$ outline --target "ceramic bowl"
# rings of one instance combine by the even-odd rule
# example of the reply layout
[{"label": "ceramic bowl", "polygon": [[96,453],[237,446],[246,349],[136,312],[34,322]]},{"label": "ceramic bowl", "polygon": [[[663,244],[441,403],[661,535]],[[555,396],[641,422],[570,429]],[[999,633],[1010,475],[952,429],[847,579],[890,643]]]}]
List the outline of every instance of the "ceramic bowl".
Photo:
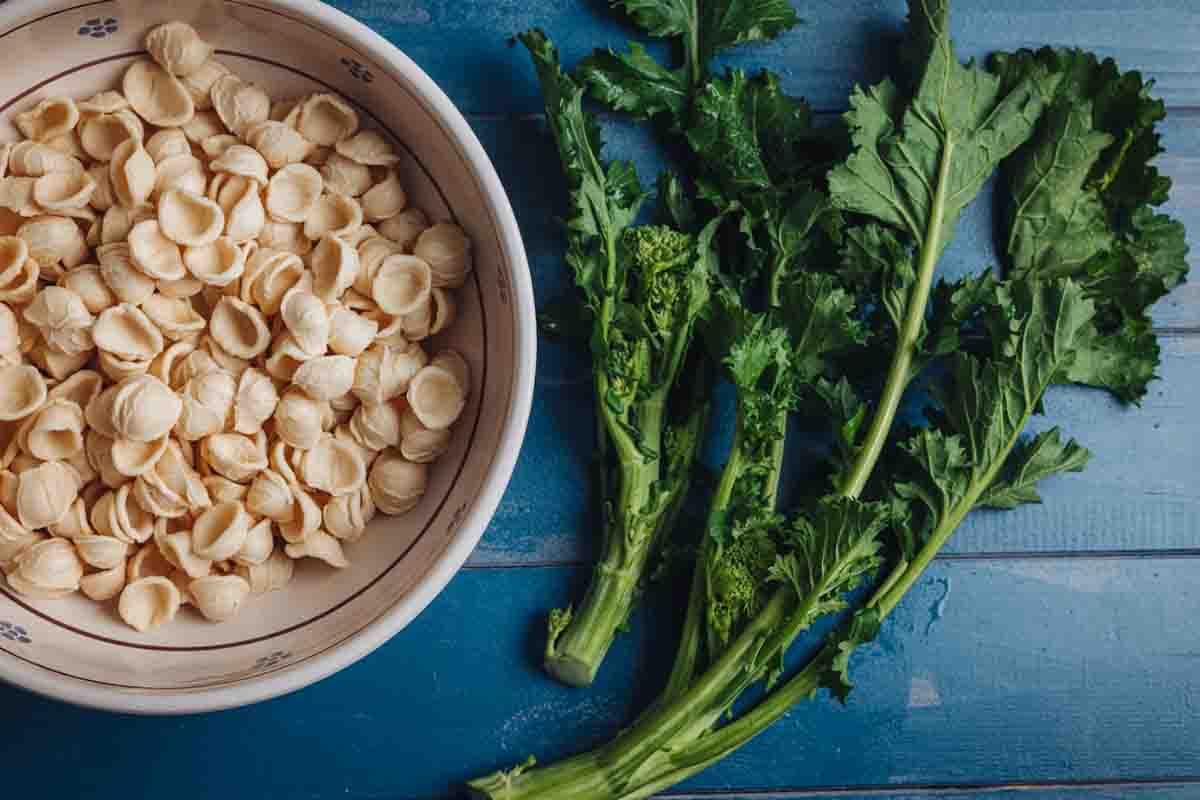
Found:
[{"label": "ceramic bowl", "polygon": [[341,572],[305,560],[287,589],[252,598],[234,620],[215,626],[187,609],[172,623],[142,635],[122,624],[110,605],[99,606],[78,595],[59,600],[33,601],[17,596],[0,581],[0,678],[35,692],[81,705],[137,713],[191,713],[244,705],[292,691],[331,674],[373,651],[410,622],[451,579],[478,541],[494,511],[512,471],[530,410],[535,356],[535,320],[528,268],[514,215],[490,161],[460,113],[420,68],[375,32],[328,6],[302,0],[203,1],[122,0],[105,2],[11,0],[0,7],[0,45],[6,67],[0,71],[0,138],[15,139],[12,116],[50,94],[82,97],[119,85],[124,68],[142,52],[145,31],[164,20],[184,19],[217,47],[217,59],[278,97],[333,90],[355,103],[363,120],[391,136],[404,155],[400,168],[410,199],[435,218],[458,221],[474,243],[475,274],[459,293],[459,320],[440,344],[461,350],[472,368],[470,403],[456,427],[452,447],[432,468],[429,488],[418,508],[402,517],[377,517],[363,538],[346,549],[352,565]]}]

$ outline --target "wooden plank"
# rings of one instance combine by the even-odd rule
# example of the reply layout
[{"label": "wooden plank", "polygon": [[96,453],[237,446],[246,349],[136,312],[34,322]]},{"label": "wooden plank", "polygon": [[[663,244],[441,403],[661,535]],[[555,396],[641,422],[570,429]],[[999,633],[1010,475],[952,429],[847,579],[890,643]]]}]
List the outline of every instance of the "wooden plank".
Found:
[{"label": "wooden plank", "polygon": [[[1163,338],[1164,364],[1142,408],[1124,408],[1097,391],[1065,388],[1052,390],[1047,401],[1048,418],[1091,449],[1095,458],[1082,473],[1052,478],[1044,484],[1045,504],[1003,512],[980,511],[971,515],[946,551],[954,553],[1200,550],[1200,492],[1194,479],[1200,472],[1200,420],[1194,412],[1194,399],[1200,391],[1200,337],[1168,336]],[[588,488],[592,430],[580,420],[591,399],[587,361],[559,345],[543,344],[539,355],[538,382],[528,438],[510,486],[489,529],[472,558],[472,564],[572,562],[591,557],[596,529]],[[728,429],[713,434],[728,437]]]},{"label": "wooden plank", "polygon": [[[1123,780],[1191,781],[1200,778],[1200,684],[1194,620],[1200,611],[1200,560],[1193,558],[963,561],[938,563],[852,666],[858,688],[844,709],[826,698],[804,705],[730,759],[680,788],[684,793],[758,790],[1001,784]],[[566,689],[537,671],[544,608],[565,598],[580,571],[563,568],[465,570],[411,627],[367,659],[310,689],[248,709],[174,719],[102,715],[0,687],[0,701],[16,735],[5,737],[4,761],[37,778],[40,792],[51,797],[95,797],[121,786],[136,786],[138,796],[193,800],[249,794],[249,787],[269,787],[268,796],[328,800],[447,797],[452,784],[483,771],[510,765],[533,753],[546,760],[561,757],[611,734],[643,705],[662,679],[665,655],[674,646],[660,620],[634,619],[632,633],[619,639],[597,685],[587,691]]]},{"label": "wooden plank", "polygon": [[[331,4],[353,15],[385,35],[424,68],[464,111],[505,114],[530,113],[541,107],[525,53],[509,47],[509,36],[534,26],[542,26],[558,43],[568,65],[600,46],[624,47],[632,32],[617,23],[603,1],[517,0],[335,0]],[[1200,105],[1200,9],[1186,0],[1141,0],[1134,13],[1124,0],[955,0],[951,30],[963,57],[981,56],[993,50],[1048,44],[1080,46],[1117,59],[1125,68],[1138,68],[1158,80],[1158,91],[1172,106]],[[902,28],[906,7],[898,0],[797,0],[794,4],[806,23],[774,43],[747,49],[728,61],[751,69],[768,64],[781,74],[790,93],[807,96],[820,109],[841,109],[853,83],[874,81],[884,72],[888,41]]]}]

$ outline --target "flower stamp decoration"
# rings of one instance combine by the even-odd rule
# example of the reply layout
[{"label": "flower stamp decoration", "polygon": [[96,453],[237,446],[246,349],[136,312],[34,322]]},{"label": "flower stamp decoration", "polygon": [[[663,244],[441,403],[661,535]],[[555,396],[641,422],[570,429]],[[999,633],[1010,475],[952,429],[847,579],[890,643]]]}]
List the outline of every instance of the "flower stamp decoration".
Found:
[{"label": "flower stamp decoration", "polygon": [[372,82],[374,78],[372,74],[368,68],[356,59],[347,57],[343,57],[339,60],[348,70],[351,76],[358,80],[368,83]]},{"label": "flower stamp decoration", "polygon": [[265,656],[258,658],[253,667],[253,671],[260,671],[270,669],[281,665],[292,657],[292,653],[288,651],[276,650]]},{"label": "flower stamp decoration", "polygon": [[27,630],[22,626],[4,621],[0,621],[0,639],[17,642],[23,644],[32,644],[32,639]]},{"label": "flower stamp decoration", "polygon": [[97,17],[86,20],[84,24],[78,29],[77,34],[81,36],[101,39],[116,33],[119,29],[119,23],[118,19],[112,17],[104,18]]}]

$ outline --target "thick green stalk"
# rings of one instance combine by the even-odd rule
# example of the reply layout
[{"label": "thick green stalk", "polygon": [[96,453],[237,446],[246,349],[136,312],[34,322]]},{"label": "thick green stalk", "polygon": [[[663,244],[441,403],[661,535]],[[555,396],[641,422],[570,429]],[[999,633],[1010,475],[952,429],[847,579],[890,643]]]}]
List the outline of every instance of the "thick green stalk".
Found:
[{"label": "thick green stalk", "polygon": [[740,692],[760,678],[766,662],[756,658],[774,629],[785,622],[794,612],[794,597],[780,594],[773,598],[722,654],[675,702],[661,705],[647,712],[637,724],[600,749],[549,766],[515,775],[496,774],[470,783],[472,788],[495,800],[516,800],[523,798],[602,800],[623,796],[629,787],[641,787],[645,781],[640,774],[649,759],[669,745],[686,727],[694,738],[710,728]]},{"label": "thick green stalk", "polygon": [[923,241],[916,283],[908,299],[904,321],[898,334],[897,344],[879,403],[862,447],[841,488],[842,496],[857,498],[863,491],[884,448],[902,397],[911,379],[912,362],[920,346],[926,310],[937,260],[943,248],[941,232],[946,208],[946,195],[954,143],[947,137],[942,149],[937,182]]},{"label": "thick green stalk", "polygon": [[617,632],[629,616],[663,514],[647,514],[652,491],[659,478],[659,459],[635,455],[633,460],[620,462],[618,496],[612,501],[611,514],[605,533],[603,554],[596,565],[589,587],[563,630],[547,644],[545,667],[556,679],[573,686],[585,686],[591,683]]}]

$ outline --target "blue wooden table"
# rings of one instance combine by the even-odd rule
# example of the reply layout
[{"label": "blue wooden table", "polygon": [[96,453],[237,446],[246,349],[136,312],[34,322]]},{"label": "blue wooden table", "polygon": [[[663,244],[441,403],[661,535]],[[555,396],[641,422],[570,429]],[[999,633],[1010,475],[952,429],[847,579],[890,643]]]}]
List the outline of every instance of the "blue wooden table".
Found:
[{"label": "blue wooden table", "polygon": [[[972,517],[920,585],[852,665],[860,687],[845,708],[824,699],[798,709],[746,748],[667,796],[913,798],[974,796],[1036,798],[1200,798],[1200,413],[1200,277],[1156,308],[1165,361],[1142,410],[1125,410],[1095,392],[1059,390],[1048,398],[1050,415],[1097,454],[1084,474],[1050,481],[1044,506]],[[310,689],[250,708],[200,717],[151,719],[87,712],[0,687],[0,798],[399,798],[449,797],[460,780],[521,760],[565,755],[610,735],[654,693],[672,643],[673,612],[661,596],[635,618],[591,691],[570,690],[546,680],[537,668],[545,610],[579,591],[594,523],[585,496],[589,428],[571,424],[571,411],[589,402],[588,367],[577,355],[543,342],[529,436],[501,509],[468,566],[413,625],[368,659]],[[338,6],[385,34],[426,69],[467,114],[507,184],[526,240],[540,302],[566,286],[553,217],[560,211],[559,182],[531,68],[505,37],[535,24],[547,28],[570,63],[599,43],[620,44],[627,36],[590,0],[339,0]],[[1200,1],[1192,0],[954,0],[954,37],[965,56],[1041,43],[1081,45],[1148,73],[1171,108],[1161,165],[1175,180],[1172,209],[1200,237]],[[744,63],[771,65],[822,113],[839,113],[852,83],[878,78],[882,40],[901,28],[902,0],[797,0],[807,24],[775,44],[746,52]],[[949,271],[975,270],[991,261],[987,208],[969,213],[945,262]],[[652,173],[645,146],[627,129],[611,126],[612,147],[642,160],[643,176]]]}]

